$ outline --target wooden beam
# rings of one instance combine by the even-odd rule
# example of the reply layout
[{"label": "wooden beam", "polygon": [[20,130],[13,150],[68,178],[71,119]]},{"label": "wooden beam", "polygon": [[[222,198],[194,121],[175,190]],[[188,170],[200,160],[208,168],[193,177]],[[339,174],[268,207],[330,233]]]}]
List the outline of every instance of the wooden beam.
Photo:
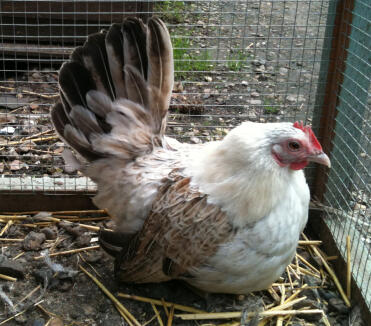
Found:
[{"label": "wooden beam", "polygon": [[35,56],[40,57],[47,56],[68,58],[72,52],[74,48],[72,47],[64,47],[56,45],[55,46],[47,45],[28,44],[16,43],[2,43],[0,46],[0,53],[7,55],[12,55],[16,54],[18,58],[18,56]]},{"label": "wooden beam", "polygon": [[2,0],[0,3],[0,9],[3,17],[17,17],[22,18],[27,17],[31,17],[39,19],[47,19],[51,21],[61,20],[82,21],[109,23],[122,21],[123,17],[130,15],[142,16],[143,18],[148,17],[149,13],[153,11],[153,2],[141,1],[97,1],[93,0],[87,1],[42,1],[28,0],[24,1]]},{"label": "wooden beam", "polygon": [[[331,49],[329,55],[329,61],[325,91],[325,93],[320,111],[319,133],[319,137],[323,148],[326,153],[330,153],[333,147],[332,143],[336,123],[335,119],[337,114],[338,97],[342,85],[347,55],[347,51],[349,44],[349,36],[351,31],[352,17],[352,12],[354,5],[354,0],[341,0],[337,2],[335,20],[333,25]],[[326,166],[318,165],[313,188],[314,190],[314,195],[317,200],[322,201],[326,188],[328,176]]]},{"label": "wooden beam", "polygon": [[61,192],[55,193],[44,193],[26,192],[18,193],[20,192],[10,193],[0,192],[0,211],[5,212],[37,211],[47,211],[70,210],[78,210],[97,209],[91,199],[93,195],[92,193],[81,194],[77,193],[65,193]]}]

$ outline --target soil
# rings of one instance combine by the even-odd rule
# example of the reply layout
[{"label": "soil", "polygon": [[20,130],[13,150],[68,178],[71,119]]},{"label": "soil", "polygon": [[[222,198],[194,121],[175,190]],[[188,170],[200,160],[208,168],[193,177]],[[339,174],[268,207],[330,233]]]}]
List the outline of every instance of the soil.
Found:
[{"label": "soil", "polygon": [[[275,295],[267,291],[262,291],[243,296],[216,294],[207,295],[196,291],[179,281],[157,284],[145,284],[137,285],[120,283],[113,277],[114,259],[100,249],[95,248],[76,253],[52,256],[56,253],[97,245],[97,233],[67,222],[53,223],[44,220],[52,214],[44,213],[22,215],[23,219],[14,221],[1,237],[11,239],[21,239],[17,241],[2,241],[2,252],[0,256],[0,274],[16,277],[17,281],[1,281],[0,294],[0,322],[18,313],[22,313],[4,325],[44,325],[50,320],[59,325],[127,325],[111,301],[86,274],[81,271],[80,264],[92,274],[114,295],[120,292],[184,305],[209,312],[226,312],[230,311],[261,312],[278,303],[283,292],[278,284],[274,286]],[[295,279],[295,272],[290,273],[290,279],[286,272],[278,282],[285,285],[286,298],[291,294],[289,283],[291,279],[296,289],[305,284],[312,288],[302,291],[298,297],[306,297],[303,301],[295,305],[293,309],[323,309],[331,325],[347,325],[348,318],[357,318],[358,325],[362,325],[359,319],[359,311],[347,308],[326,272],[323,272],[324,277],[307,275],[297,271],[300,279]],[[86,225],[113,228],[113,223],[103,214],[82,212],[74,212],[54,213],[54,217],[62,218],[68,220],[79,218],[79,222]],[[150,304],[126,299],[119,299],[122,303],[135,317],[141,324],[158,325],[157,319],[153,319],[155,314]],[[295,316],[291,319],[292,325],[324,325],[320,314]],[[171,325],[222,325],[231,320],[185,321],[175,317]],[[318,270],[323,268],[318,258],[312,257],[305,246],[298,249],[298,253]],[[162,320],[166,323],[167,318],[163,308],[158,306]],[[305,271],[309,267],[300,260],[298,265]],[[276,318],[274,318],[266,325],[276,325]],[[39,288],[24,300],[35,287]],[[251,321],[246,323],[242,325],[256,325]],[[96,221],[88,221],[93,217]],[[175,314],[182,313],[176,310]]]}]

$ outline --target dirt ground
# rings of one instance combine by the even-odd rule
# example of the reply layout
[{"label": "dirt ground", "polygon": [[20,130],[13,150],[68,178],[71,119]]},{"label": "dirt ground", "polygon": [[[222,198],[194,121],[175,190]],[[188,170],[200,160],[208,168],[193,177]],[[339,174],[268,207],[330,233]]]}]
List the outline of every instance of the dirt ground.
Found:
[{"label": "dirt ground", "polygon": [[[292,262],[289,274],[285,273],[270,291],[263,291],[243,296],[216,294],[208,295],[197,293],[179,280],[160,284],[146,284],[138,285],[118,283],[113,276],[113,259],[100,249],[96,248],[98,239],[96,232],[90,230],[85,226],[113,228],[113,223],[104,214],[82,212],[63,212],[15,215],[1,214],[0,218],[9,222],[0,224],[2,229],[6,228],[1,237],[0,273],[16,279],[7,281],[0,279],[0,324],[14,315],[20,314],[3,325],[44,325],[49,321],[49,325],[127,325],[111,301],[93,281],[79,268],[82,266],[98,279],[115,297],[119,293],[123,293],[185,305],[208,312],[230,312],[259,313],[281,303],[282,297],[287,298],[294,293],[291,288],[298,291],[299,302],[289,309],[321,309],[326,314],[329,324],[335,326],[362,325],[358,309],[349,309],[345,304],[318,256],[311,254],[306,244],[298,248],[299,257]],[[183,320],[176,316],[182,311],[175,310],[175,317],[170,325],[241,325],[271,325],[277,325],[277,316],[269,319],[252,320],[245,318],[190,321]],[[151,304],[128,299],[118,298],[128,311],[143,325],[160,325]],[[285,325],[326,325],[321,313],[306,315],[284,316]],[[165,325],[168,319],[163,307],[157,306]],[[47,220],[51,217],[65,220],[59,222]],[[74,252],[73,249],[88,248],[80,252]]]}]

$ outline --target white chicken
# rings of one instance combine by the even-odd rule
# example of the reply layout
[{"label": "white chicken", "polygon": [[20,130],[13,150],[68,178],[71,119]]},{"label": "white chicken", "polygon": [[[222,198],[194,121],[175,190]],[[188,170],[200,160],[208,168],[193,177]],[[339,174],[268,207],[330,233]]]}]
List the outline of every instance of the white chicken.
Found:
[{"label": "white chicken", "polygon": [[117,232],[101,232],[101,244],[109,252],[116,255],[116,275],[124,282],[160,282],[172,279],[181,279],[198,288],[208,292],[245,293],[266,288],[279,277],[294,256],[300,233],[306,224],[310,194],[302,169],[311,161],[330,166],[330,162],[310,128],[300,123],[270,123],[262,124],[246,122],[231,131],[223,140],[198,145],[182,144],[164,135],[167,114],[173,83],[173,65],[171,41],[166,26],[159,18],[151,18],[145,26],[140,19],[128,18],[121,24],[113,24],[109,31],[91,35],[83,46],[76,49],[68,62],[61,67],[59,78],[61,103],[56,104],[52,112],[53,123],[60,136],[79,154],[77,158],[70,152],[64,155],[67,164],[80,170],[98,184],[98,192],[93,201],[99,208],[106,209],[116,222]]}]

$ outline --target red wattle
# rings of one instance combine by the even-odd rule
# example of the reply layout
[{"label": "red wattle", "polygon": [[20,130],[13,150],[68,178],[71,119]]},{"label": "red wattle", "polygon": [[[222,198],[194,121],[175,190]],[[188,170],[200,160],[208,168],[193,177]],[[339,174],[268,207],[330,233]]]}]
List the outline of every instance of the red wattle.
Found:
[{"label": "red wattle", "polygon": [[292,163],[290,164],[290,168],[293,170],[299,170],[305,168],[307,166],[309,162],[307,161],[301,161],[303,162],[298,162]]}]

